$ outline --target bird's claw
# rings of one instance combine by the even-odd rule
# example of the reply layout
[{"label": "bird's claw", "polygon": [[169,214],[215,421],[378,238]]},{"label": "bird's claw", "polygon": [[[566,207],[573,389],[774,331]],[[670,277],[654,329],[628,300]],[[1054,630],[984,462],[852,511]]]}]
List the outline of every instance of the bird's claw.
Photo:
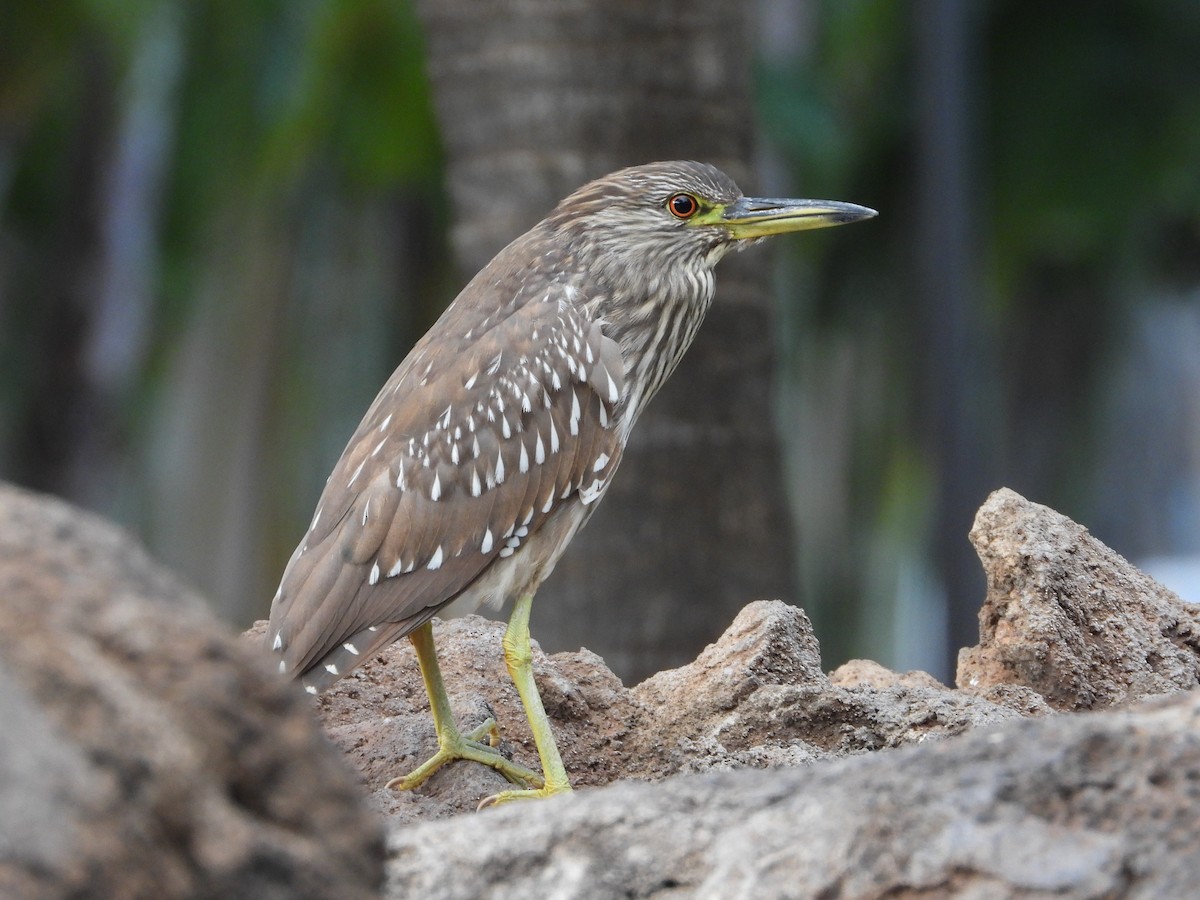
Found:
[{"label": "bird's claw", "polygon": [[489,796],[480,801],[477,807],[477,812],[512,801],[521,800],[540,799],[564,793],[569,793],[573,791],[568,783],[563,785],[543,785],[535,789],[506,790]]},{"label": "bird's claw", "polygon": [[392,779],[384,787],[390,790],[411,790],[420,786],[445,765],[456,760],[469,760],[491,767],[502,775],[511,783],[534,789],[543,789],[544,781],[542,775],[504,756],[495,748],[499,743],[499,730],[494,719],[490,718],[464,736],[456,731],[439,736],[439,749],[433,756],[409,774]]}]

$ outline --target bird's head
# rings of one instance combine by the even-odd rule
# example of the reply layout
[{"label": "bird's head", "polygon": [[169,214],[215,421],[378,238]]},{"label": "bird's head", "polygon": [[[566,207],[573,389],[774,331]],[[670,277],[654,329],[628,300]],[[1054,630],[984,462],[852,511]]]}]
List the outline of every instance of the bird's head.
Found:
[{"label": "bird's head", "polygon": [[561,202],[546,220],[513,246],[521,259],[534,255],[545,279],[570,285],[587,315],[602,324],[606,335],[617,341],[625,364],[629,394],[624,420],[626,429],[668,377],[692,341],[712,301],[715,289],[714,266],[728,252],[772,235],[851,222],[876,215],[874,210],[848,203],[828,201],[745,198],[732,179],[711,165],[692,162],[661,162],[624,169],[587,184]]},{"label": "bird's head", "polygon": [[649,277],[656,269],[699,266],[710,269],[731,249],[746,246],[771,235],[843,224],[875,216],[875,210],[853,204],[833,201],[753,198],[745,197],[731,178],[711,165],[688,161],[654,163],[623,169],[585,185],[558,205],[545,224],[569,233],[573,247],[606,262],[627,265]]}]

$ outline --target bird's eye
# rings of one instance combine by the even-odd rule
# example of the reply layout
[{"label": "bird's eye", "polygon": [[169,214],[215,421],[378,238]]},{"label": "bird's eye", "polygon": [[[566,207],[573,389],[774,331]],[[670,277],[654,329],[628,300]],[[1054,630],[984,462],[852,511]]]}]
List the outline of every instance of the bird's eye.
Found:
[{"label": "bird's eye", "polygon": [[685,193],[679,193],[672,196],[668,201],[667,206],[671,213],[676,217],[683,220],[689,219],[697,213],[699,209],[699,205],[697,199],[692,195]]}]

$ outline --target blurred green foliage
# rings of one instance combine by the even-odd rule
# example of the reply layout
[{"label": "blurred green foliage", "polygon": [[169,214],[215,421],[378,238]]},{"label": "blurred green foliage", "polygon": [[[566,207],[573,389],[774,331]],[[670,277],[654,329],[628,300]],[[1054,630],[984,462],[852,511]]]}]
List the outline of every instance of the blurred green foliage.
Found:
[{"label": "blurred green foliage", "polygon": [[[1127,0],[1105,3],[994,0],[970,5],[969,129],[973,180],[969,203],[975,270],[976,343],[970,349],[985,377],[973,401],[982,431],[986,485],[1006,484],[1089,522],[1102,520],[1126,487],[1102,482],[1102,462],[1114,449],[1098,442],[1132,319],[1163,290],[1197,291],[1200,280],[1200,5],[1188,0]],[[940,534],[930,510],[938,491],[918,377],[930,344],[920,319],[915,169],[921,126],[915,52],[918,5],[875,0],[820,0],[807,19],[814,27],[795,58],[760,63],[758,77],[764,131],[800,187],[877,206],[882,216],[870,227],[793,243],[781,308],[784,436],[804,457],[805,481],[796,484],[801,550],[801,583],[829,660],[860,654],[897,660],[897,595],[926,589],[938,578],[930,569],[930,547],[948,541],[965,543],[965,533]],[[1118,527],[1102,535],[1127,552],[1167,552]],[[1127,478],[1133,486],[1154,467],[1150,460]],[[809,461],[823,452],[836,459],[821,467]],[[812,427],[827,431],[818,441],[804,436]]]}]

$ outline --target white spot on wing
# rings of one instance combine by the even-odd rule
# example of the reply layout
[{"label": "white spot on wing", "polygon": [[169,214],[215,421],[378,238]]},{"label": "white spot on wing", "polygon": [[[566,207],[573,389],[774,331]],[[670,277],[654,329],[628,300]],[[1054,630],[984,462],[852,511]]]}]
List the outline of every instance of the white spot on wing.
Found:
[{"label": "white spot on wing", "polygon": [[402,559],[397,559],[394,565],[388,570],[387,577],[394,577],[404,571]]},{"label": "white spot on wing", "polygon": [[441,495],[440,474],[435,472],[435,476],[431,490],[430,497],[432,501],[437,501]]},{"label": "white spot on wing", "polygon": [[497,458],[495,470],[495,479],[496,483],[503,483],[505,475],[505,473],[502,448],[497,451]]},{"label": "white spot on wing", "polygon": [[277,632],[272,645],[272,649],[275,651],[281,650],[283,645],[282,642],[281,632]]},{"label": "white spot on wing", "polygon": [[353,643],[347,642],[342,645],[344,649],[354,655],[359,655],[359,651]]},{"label": "white spot on wing", "polygon": [[581,500],[586,506],[599,498],[606,483],[600,479],[595,479],[591,485],[579,491]]},{"label": "white spot on wing", "polygon": [[324,666],[325,670],[331,674],[335,676],[339,674],[338,670],[335,664],[331,663]]},{"label": "white spot on wing", "polygon": [[439,545],[436,549],[426,568],[430,570],[437,570],[442,565],[443,559],[443,554],[442,547]]},{"label": "white spot on wing", "polygon": [[519,471],[523,474],[528,472],[529,468],[529,459],[526,447],[523,441],[520,442],[519,467]]},{"label": "white spot on wing", "polygon": [[306,685],[304,689],[308,693],[312,695],[316,695],[317,693],[315,686],[311,685]]},{"label": "white spot on wing", "polygon": [[494,537],[489,527],[485,532],[481,545],[481,552],[486,554],[490,552],[493,546]]},{"label": "white spot on wing", "polygon": [[373,564],[369,577],[369,585],[376,585],[380,578],[380,568],[378,562]]},{"label": "white spot on wing", "polygon": [[535,453],[534,456],[536,464],[540,465],[545,462],[545,450],[540,431],[536,433]]},{"label": "white spot on wing", "polygon": [[610,458],[608,454],[602,452],[596,459],[593,465],[593,472],[599,472],[607,464]]}]

